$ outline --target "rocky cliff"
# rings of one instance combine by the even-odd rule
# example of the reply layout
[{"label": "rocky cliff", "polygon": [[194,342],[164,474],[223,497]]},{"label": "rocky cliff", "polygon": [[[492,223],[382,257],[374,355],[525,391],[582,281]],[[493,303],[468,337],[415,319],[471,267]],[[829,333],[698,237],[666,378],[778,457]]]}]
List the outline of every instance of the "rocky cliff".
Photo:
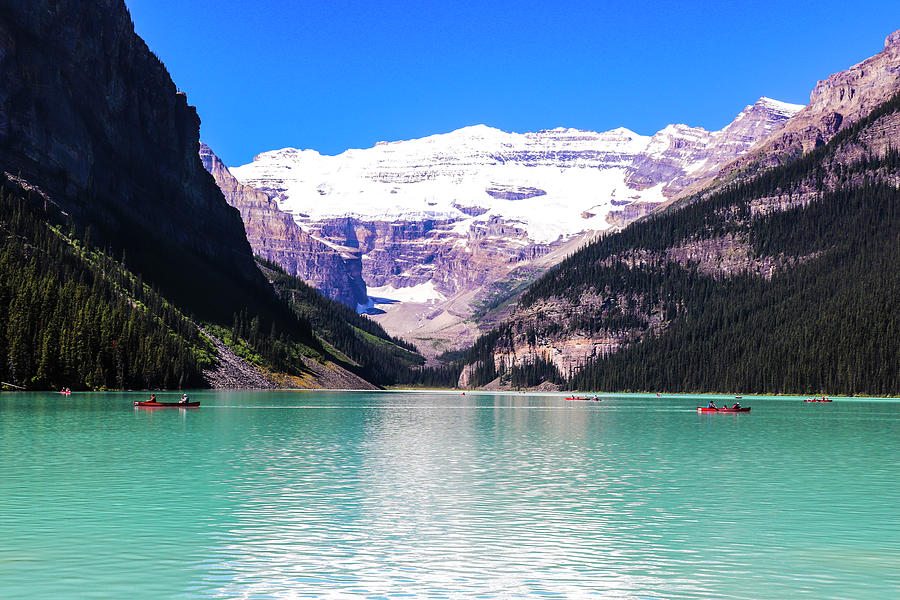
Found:
[{"label": "rocky cliff", "polygon": [[[761,168],[772,167],[789,161],[829,141],[835,134],[856,122],[892,96],[900,86],[900,29],[885,38],[884,48],[880,53],[818,82],[810,95],[810,103],[797,113],[780,129],[760,138],[750,151],[723,166],[719,174],[722,178],[737,174],[751,175]],[[696,192],[713,182],[713,177],[706,176],[684,188],[676,195],[682,196]]]},{"label": "rocky cliff", "polygon": [[810,103],[792,118],[776,136],[763,141],[760,150],[753,154],[774,155],[792,155],[809,150],[825,143],[836,133],[854,123],[871,112],[877,106],[889,99],[900,85],[900,30],[886,37],[884,51],[846,70],[834,74],[817,84],[810,94]]},{"label": "rocky cliff", "polygon": [[716,175],[723,166],[743,155],[759,141],[781,130],[802,107],[777,101],[763,97],[752,105],[748,106],[728,125],[719,131],[709,132],[701,128],[694,128],[683,125],[671,125],[653,136],[646,151],[635,158],[633,170],[627,180],[630,187],[643,189],[663,183],[663,193],[666,198],[674,197],[696,182]]},{"label": "rocky cliff", "polygon": [[120,255],[125,254],[128,265],[164,291],[168,297],[195,314],[227,321],[238,303],[268,302],[265,282],[254,263],[238,213],[227,205],[198,158],[199,117],[184,95],[177,91],[166,69],[135,32],[128,12],[122,0],[0,0],[0,171],[38,186],[82,227],[90,227],[93,239]]},{"label": "rocky cliff", "polygon": [[338,250],[310,236],[296,223],[291,215],[279,209],[277,203],[266,194],[249,186],[240,184],[209,147],[201,143],[200,154],[204,167],[212,175],[228,203],[240,212],[248,240],[255,254],[280,265],[285,271],[302,279],[315,287],[324,295],[354,308],[369,301],[362,276],[359,254],[351,250]]}]

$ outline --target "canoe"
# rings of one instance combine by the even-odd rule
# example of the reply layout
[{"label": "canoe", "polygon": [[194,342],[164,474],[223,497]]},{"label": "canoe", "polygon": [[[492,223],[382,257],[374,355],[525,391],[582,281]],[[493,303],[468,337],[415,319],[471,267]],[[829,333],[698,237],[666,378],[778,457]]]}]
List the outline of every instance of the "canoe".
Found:
[{"label": "canoe", "polygon": [[746,412],[750,412],[751,408],[749,407],[742,407],[737,409],[729,408],[717,408],[697,407],[697,412],[727,412],[731,413]]},{"label": "canoe", "polygon": [[139,407],[148,407],[152,408],[161,407],[171,407],[188,408],[199,407],[200,403],[199,401],[186,403],[174,402],[150,402],[134,401],[134,406]]},{"label": "canoe", "polygon": [[568,400],[583,401],[601,401],[601,399],[599,398],[591,398],[571,397],[567,397],[564,399]]}]

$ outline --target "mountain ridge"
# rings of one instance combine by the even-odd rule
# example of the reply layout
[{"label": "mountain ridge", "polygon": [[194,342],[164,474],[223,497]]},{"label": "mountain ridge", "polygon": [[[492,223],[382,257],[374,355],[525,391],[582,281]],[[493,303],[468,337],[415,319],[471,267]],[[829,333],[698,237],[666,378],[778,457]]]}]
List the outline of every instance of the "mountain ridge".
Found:
[{"label": "mountain ridge", "polygon": [[852,125],[891,97],[900,84],[900,29],[886,36],[883,50],[875,55],[819,81],[810,93],[810,102],[793,116],[782,130],[763,139],[747,153],[723,166],[719,173],[698,179],[679,193],[675,201],[689,200],[692,195],[715,189],[719,186],[762,169],[774,167],[794,159],[827,142],[840,131]]},{"label": "mountain ridge", "polygon": [[[441,352],[449,341],[458,346],[477,334],[477,325],[463,323],[496,292],[498,283],[513,278],[520,281],[531,279],[549,266],[546,261],[577,240],[623,225],[668,202],[666,187],[675,190],[681,181],[690,182],[753,145],[757,137],[779,128],[798,107],[764,98],[744,108],[732,123],[715,132],[674,124],[652,136],[641,136],[623,127],[601,133],[562,127],[517,135],[480,124],[409,141],[381,142],[368,149],[352,149],[331,157],[313,150],[283,149],[259,154],[252,163],[230,169],[238,180],[267,194],[312,237],[360,254],[363,278],[377,299],[359,308],[380,314],[373,315],[395,335],[407,336],[426,352]],[[379,296],[404,299],[403,287],[424,290],[426,284],[434,292],[420,301],[377,304]]]},{"label": "mountain ridge", "polygon": [[[226,384],[244,386],[263,380],[222,371],[223,364],[240,362],[283,387],[369,387],[356,366],[341,357],[340,343],[322,336],[289,300],[282,297],[256,263],[239,211],[231,207],[201,162],[198,113],[174,84],[166,68],[137,34],[123,0],[0,0],[0,287],[0,376],[22,388],[68,387],[82,389]],[[402,364],[381,351],[390,337],[364,321],[356,327],[378,343],[347,341],[363,359],[376,355],[397,372],[413,370],[418,356],[404,348]],[[344,308],[304,288],[315,297],[318,322],[341,322]],[[226,343],[240,358],[224,355],[210,337]]]}]

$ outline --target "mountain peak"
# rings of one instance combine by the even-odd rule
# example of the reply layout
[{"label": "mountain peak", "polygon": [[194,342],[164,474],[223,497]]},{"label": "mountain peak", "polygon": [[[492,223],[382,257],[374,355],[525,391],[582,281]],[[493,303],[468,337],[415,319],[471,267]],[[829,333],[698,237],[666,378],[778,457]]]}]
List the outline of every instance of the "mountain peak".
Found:
[{"label": "mountain peak", "polygon": [[900,47],[900,29],[891,34],[886,37],[885,42],[885,48],[888,48],[894,46]]},{"label": "mountain peak", "polygon": [[778,113],[783,114],[789,117],[803,109],[805,105],[803,105],[788,103],[776,100],[763,96],[753,105],[771,110]]},{"label": "mountain peak", "polygon": [[463,127],[453,131],[452,133],[465,136],[476,136],[493,135],[505,133],[501,130],[484,124],[476,124]]}]

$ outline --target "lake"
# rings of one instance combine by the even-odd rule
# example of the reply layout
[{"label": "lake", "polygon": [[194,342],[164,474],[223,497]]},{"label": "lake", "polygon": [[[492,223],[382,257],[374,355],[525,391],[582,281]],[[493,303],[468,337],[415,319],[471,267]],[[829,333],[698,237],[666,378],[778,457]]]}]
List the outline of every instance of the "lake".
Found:
[{"label": "lake", "polygon": [[[801,402],[799,398],[743,397],[750,414],[697,414],[709,396],[608,395],[602,402],[571,402],[559,395],[416,392],[192,392],[199,409],[133,409],[131,402],[147,393],[0,393],[0,598],[541,598],[880,599],[900,597],[900,459],[900,403],[891,400],[838,398],[831,404]],[[162,393],[160,400],[176,401],[181,393]]]}]

